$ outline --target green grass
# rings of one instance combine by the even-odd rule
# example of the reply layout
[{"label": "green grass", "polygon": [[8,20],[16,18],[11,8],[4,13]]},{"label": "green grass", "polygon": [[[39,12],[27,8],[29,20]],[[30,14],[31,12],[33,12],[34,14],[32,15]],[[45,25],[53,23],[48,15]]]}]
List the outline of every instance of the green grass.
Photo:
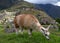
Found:
[{"label": "green grass", "polygon": [[52,32],[50,35],[50,40],[48,40],[39,32],[34,32],[32,33],[32,37],[29,37],[29,36],[25,31],[23,35],[19,34],[17,35],[14,33],[6,33],[3,31],[3,27],[0,26],[0,43],[60,43],[60,36],[55,34],[56,33],[60,33],[60,32],[56,32],[53,34]]}]

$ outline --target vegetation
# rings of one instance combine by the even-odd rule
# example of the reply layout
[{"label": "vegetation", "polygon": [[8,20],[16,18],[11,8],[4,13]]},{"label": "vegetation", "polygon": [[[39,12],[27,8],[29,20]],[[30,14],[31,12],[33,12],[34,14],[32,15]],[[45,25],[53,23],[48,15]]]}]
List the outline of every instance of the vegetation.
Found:
[{"label": "vegetation", "polygon": [[58,22],[59,24],[58,23],[59,31],[60,31],[60,18],[56,18],[56,22]]},{"label": "vegetation", "polygon": [[20,34],[16,35],[15,33],[5,33],[3,28],[0,24],[0,43],[60,43],[60,33],[59,35],[60,32],[56,32],[52,33],[51,31],[50,40],[48,40],[39,32],[34,32],[32,33],[32,37],[29,37],[28,33],[26,32],[25,31],[23,35]]},{"label": "vegetation", "polygon": [[56,20],[60,25],[60,18],[56,18]]},{"label": "vegetation", "polygon": [[21,1],[17,3],[7,9],[7,10],[14,11],[19,9],[19,11],[22,6],[32,8],[34,8],[33,4],[29,3],[25,1]]}]

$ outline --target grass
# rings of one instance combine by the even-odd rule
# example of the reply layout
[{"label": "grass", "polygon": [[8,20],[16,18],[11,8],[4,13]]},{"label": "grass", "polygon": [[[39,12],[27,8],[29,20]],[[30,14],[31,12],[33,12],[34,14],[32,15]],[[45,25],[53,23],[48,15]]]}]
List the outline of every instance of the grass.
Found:
[{"label": "grass", "polygon": [[50,40],[48,40],[39,32],[34,32],[32,33],[32,37],[29,37],[29,36],[25,31],[23,35],[19,34],[17,35],[14,33],[6,33],[3,31],[3,27],[0,26],[0,43],[60,43],[60,36],[55,34],[56,33],[60,33],[60,32],[56,32],[53,34],[52,32],[50,35]]}]

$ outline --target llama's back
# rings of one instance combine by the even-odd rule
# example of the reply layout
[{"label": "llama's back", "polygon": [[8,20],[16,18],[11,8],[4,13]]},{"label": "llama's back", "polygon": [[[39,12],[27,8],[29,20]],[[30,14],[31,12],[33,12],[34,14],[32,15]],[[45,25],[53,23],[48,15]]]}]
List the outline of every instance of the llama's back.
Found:
[{"label": "llama's back", "polygon": [[24,19],[24,24],[22,24],[26,27],[30,27],[35,25],[38,21],[36,17],[30,14],[26,15],[26,17]]},{"label": "llama's back", "polygon": [[27,27],[31,27],[35,26],[36,23],[39,22],[35,16],[30,14],[23,14],[16,16],[16,18],[15,18],[17,22],[18,25],[20,26]]}]

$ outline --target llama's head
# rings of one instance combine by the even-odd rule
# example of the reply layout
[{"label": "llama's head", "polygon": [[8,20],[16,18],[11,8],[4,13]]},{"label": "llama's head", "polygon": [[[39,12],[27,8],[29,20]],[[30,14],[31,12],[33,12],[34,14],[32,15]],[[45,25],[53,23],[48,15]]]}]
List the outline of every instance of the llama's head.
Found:
[{"label": "llama's head", "polygon": [[50,24],[47,28],[41,27],[41,31],[45,37],[49,40],[50,38],[49,39],[50,32],[48,30],[50,26]]}]

